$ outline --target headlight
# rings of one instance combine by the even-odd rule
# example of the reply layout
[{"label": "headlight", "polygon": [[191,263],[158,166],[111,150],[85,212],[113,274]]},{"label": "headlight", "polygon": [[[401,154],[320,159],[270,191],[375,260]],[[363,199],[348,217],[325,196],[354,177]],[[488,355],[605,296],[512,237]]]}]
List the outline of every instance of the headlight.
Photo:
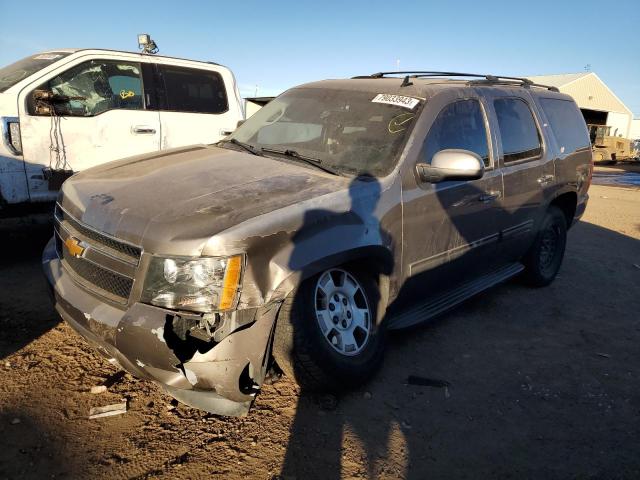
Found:
[{"label": "headlight", "polygon": [[169,258],[153,257],[149,266],[145,280],[143,295],[141,300],[146,303],[170,309],[181,309],[205,313],[215,311],[227,310],[235,306],[237,299],[243,265],[243,255],[238,255],[229,257],[213,257],[193,258],[175,257]]}]

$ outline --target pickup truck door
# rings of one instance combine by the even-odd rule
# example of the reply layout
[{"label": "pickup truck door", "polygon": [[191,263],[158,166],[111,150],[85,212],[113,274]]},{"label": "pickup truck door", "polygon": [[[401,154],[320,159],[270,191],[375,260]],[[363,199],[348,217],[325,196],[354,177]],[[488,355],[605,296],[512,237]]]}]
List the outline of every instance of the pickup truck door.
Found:
[{"label": "pickup truck door", "polygon": [[155,65],[160,109],[160,119],[162,127],[161,150],[195,144],[209,144],[217,142],[234,131],[241,117],[235,106],[235,92],[227,86],[221,74],[215,71],[160,63]]},{"label": "pickup truck door", "polygon": [[[51,168],[78,171],[116,159],[159,150],[160,144],[160,132],[159,113],[147,109],[141,63],[128,60],[94,58],[79,60],[66,65],[24,89],[19,96],[19,108],[24,158],[31,199],[36,201],[55,199],[55,192],[49,191],[48,183],[43,176],[43,168]],[[58,116],[39,111],[32,95],[35,89],[47,89],[60,96],[72,97],[71,101],[57,101]]]},{"label": "pickup truck door", "polygon": [[540,120],[535,103],[526,91],[520,91],[516,97],[503,90],[488,89],[486,96],[490,121],[497,136],[498,156],[504,184],[504,195],[501,208],[496,218],[500,233],[499,251],[501,263],[508,263],[519,260],[526,252],[534,236],[555,182],[555,172],[552,147],[548,145],[542,132],[543,125]]},{"label": "pickup truck door", "polygon": [[[430,115],[436,118],[429,127],[420,152],[407,169],[403,181],[403,265],[409,295],[413,296],[417,289],[430,294],[451,289],[463,282],[477,277],[491,268],[496,254],[496,242],[498,238],[496,212],[500,206],[502,195],[502,172],[494,164],[493,142],[490,136],[484,104],[479,97],[472,96],[461,99],[444,92],[430,100],[423,115]],[[482,178],[471,181],[449,181],[436,184],[424,184],[416,177],[414,165],[418,162],[429,163],[436,152],[448,148],[466,149],[479,154],[485,161],[485,172]]]}]

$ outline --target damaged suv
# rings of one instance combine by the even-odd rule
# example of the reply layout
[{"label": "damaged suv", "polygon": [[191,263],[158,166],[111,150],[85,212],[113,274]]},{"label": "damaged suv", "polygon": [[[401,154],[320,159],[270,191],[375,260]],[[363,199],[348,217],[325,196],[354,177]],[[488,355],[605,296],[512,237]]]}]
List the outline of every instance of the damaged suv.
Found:
[{"label": "damaged suv", "polygon": [[108,357],[136,376],[155,381],[180,402],[219,414],[246,414],[273,361],[304,386],[333,389],[352,386],[369,378],[381,363],[386,330],[408,327],[427,320],[490,287],[520,273],[533,286],[549,285],[561,267],[568,228],[584,213],[592,171],[589,136],[577,106],[570,97],[524,79],[451,73],[403,72],[401,76],[384,74],[306,84],[283,93],[217,145],[197,145],[113,162],[78,173],[64,183],[55,211],[55,235],[43,253],[43,268],[52,288],[57,311],[71,326]]}]

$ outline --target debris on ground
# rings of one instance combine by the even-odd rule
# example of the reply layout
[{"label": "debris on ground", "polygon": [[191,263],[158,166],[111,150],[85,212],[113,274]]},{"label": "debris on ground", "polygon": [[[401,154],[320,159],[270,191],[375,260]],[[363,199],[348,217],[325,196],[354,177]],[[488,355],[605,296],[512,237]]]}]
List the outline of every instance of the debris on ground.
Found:
[{"label": "debris on ground", "polygon": [[21,419],[19,418],[13,418],[10,423],[13,425],[19,424],[21,423]]},{"label": "debris on ground", "polygon": [[106,385],[101,385],[97,386],[92,386],[90,390],[90,393],[93,394],[99,394],[103,393],[107,391],[107,389]]},{"label": "debris on ground", "polygon": [[409,375],[406,382],[408,385],[419,386],[426,386],[439,388],[443,388],[451,386],[449,382],[445,380],[435,379],[413,375]]},{"label": "debris on ground", "polygon": [[91,407],[89,414],[89,419],[93,419],[97,418],[110,416],[122,414],[126,413],[127,409],[127,402],[121,402],[123,403],[114,404],[101,407]]},{"label": "debris on ground", "polygon": [[268,371],[264,381],[264,384],[269,385],[273,385],[273,384],[278,382],[282,377],[283,373],[280,369],[274,366],[272,366],[269,371]]},{"label": "debris on ground", "polygon": [[596,355],[602,357],[606,358],[610,358],[610,355],[606,353],[604,353],[596,352]]},{"label": "debris on ground", "polygon": [[372,396],[371,392],[366,391],[365,393],[364,391],[363,398],[368,400],[372,398]]}]

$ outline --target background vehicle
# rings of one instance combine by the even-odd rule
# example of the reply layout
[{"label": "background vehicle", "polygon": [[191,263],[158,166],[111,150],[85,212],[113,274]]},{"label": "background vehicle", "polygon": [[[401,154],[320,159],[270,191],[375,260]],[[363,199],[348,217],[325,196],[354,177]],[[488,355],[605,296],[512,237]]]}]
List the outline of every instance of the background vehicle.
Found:
[{"label": "background vehicle", "polygon": [[63,49],[36,54],[0,69],[0,117],[3,139],[0,145],[0,214],[7,215],[27,212],[54,201],[62,181],[75,172],[119,158],[198,143],[214,143],[234,130],[238,122],[244,118],[242,105],[234,76],[228,68],[211,63],[137,53],[90,49],[77,50]]},{"label": "background vehicle", "polygon": [[595,125],[589,124],[588,127],[593,150],[593,156],[594,162],[605,162],[611,165],[615,165],[618,161],[634,159],[632,147],[632,140],[625,138],[611,135],[611,126]]},{"label": "background vehicle", "polygon": [[632,141],[631,149],[632,151],[632,157],[637,160],[640,160],[640,139]]},{"label": "background vehicle", "polygon": [[429,320],[477,293],[520,273],[534,287],[550,284],[562,264],[567,231],[585,210],[592,170],[591,149],[584,120],[571,97],[521,79],[478,75],[407,72],[402,79],[383,75],[318,82],[291,89],[266,105],[217,146],[198,146],[111,163],[82,172],[65,182],[57,206],[55,235],[43,253],[43,267],[54,294],[57,311],[73,328],[135,375],[158,382],[179,401],[217,413],[238,414],[246,412],[264,379],[272,356],[284,370],[307,388],[349,388],[368,379],[381,363],[387,329],[404,328]]}]

